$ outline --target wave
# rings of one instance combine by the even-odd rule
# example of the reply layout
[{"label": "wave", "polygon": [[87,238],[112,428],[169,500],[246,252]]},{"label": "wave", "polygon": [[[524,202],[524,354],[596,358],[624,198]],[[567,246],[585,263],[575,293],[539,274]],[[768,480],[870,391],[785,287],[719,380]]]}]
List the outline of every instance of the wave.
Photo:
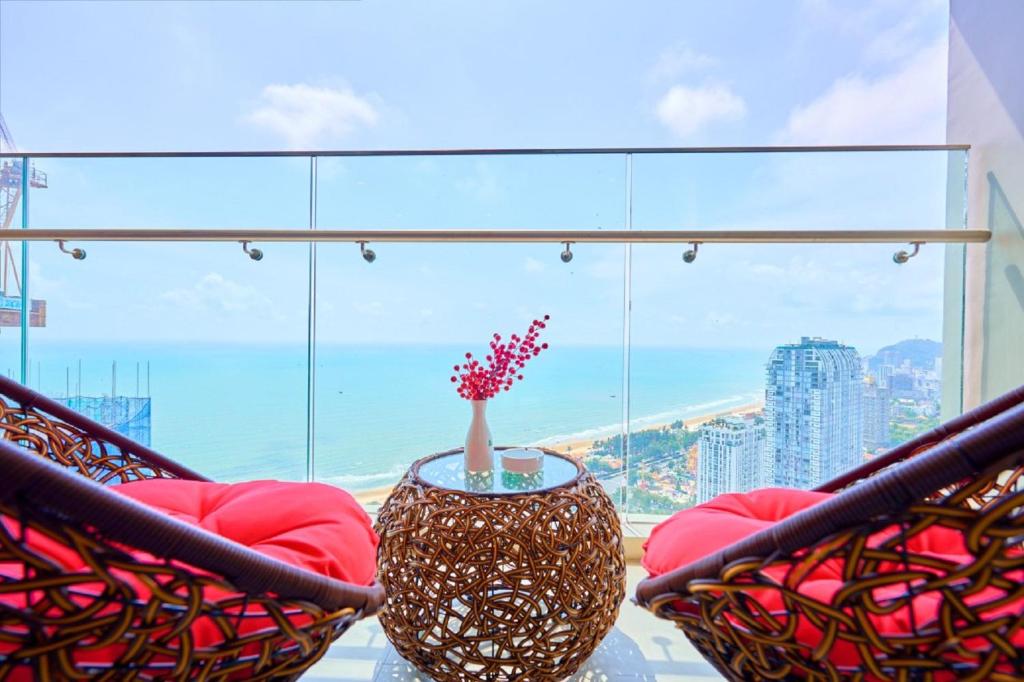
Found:
[{"label": "wave", "polygon": [[396,483],[405,474],[409,467],[405,464],[399,464],[384,472],[357,474],[340,474],[329,476],[317,476],[317,481],[331,484],[355,490],[364,490]]},{"label": "wave", "polygon": [[[735,395],[716,400],[686,405],[649,415],[632,418],[629,423],[631,429],[646,427],[682,419],[686,419],[704,415],[719,408],[738,407],[748,404],[762,397],[760,393],[748,393]],[[570,433],[551,436],[534,441],[533,445],[550,445],[570,441],[589,440],[619,435],[622,429],[622,422],[618,422],[604,426],[590,428]]]}]

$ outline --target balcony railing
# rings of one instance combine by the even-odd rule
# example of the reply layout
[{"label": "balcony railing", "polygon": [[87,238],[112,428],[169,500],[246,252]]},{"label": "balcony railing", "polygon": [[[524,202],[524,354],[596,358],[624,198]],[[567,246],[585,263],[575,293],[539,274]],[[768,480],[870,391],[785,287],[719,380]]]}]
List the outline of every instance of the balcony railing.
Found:
[{"label": "balcony railing", "polygon": [[[416,151],[412,152],[126,153],[3,155],[48,174],[48,188],[4,187],[0,370],[113,425],[214,478],[307,478],[343,485],[371,503],[419,456],[461,444],[470,416],[447,380],[466,350],[482,356],[491,332],[521,332],[533,317],[550,313],[549,352],[527,367],[525,382],[495,400],[488,413],[496,441],[544,444],[583,456],[628,512],[664,514],[711,492],[763,483],[774,467],[793,467],[810,484],[961,409],[964,243],[987,240],[988,231],[969,229],[965,210],[966,146]],[[840,390],[823,375],[832,355],[801,338],[824,337],[846,346],[848,398],[809,399],[807,393]],[[707,417],[747,414],[700,429]],[[61,251],[87,250],[81,261]]]}]

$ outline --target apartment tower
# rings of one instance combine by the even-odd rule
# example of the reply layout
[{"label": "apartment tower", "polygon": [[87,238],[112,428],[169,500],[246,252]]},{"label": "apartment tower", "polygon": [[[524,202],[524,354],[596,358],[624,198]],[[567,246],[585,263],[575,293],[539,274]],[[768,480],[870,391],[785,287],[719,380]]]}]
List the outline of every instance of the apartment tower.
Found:
[{"label": "apartment tower", "polygon": [[825,339],[804,337],[799,344],[780,345],[773,351],[766,369],[766,449],[765,466],[772,470],[765,473],[776,486],[811,488],[862,462],[862,400],[863,388],[861,360],[855,348]]}]

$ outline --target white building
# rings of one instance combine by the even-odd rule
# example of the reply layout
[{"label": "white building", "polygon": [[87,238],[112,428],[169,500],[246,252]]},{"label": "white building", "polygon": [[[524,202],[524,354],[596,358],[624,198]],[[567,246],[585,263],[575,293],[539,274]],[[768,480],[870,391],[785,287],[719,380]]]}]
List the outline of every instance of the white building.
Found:
[{"label": "white building", "polygon": [[855,348],[831,340],[803,337],[801,343],[778,346],[770,357],[766,373],[766,464],[772,468],[771,474],[774,485],[809,489],[862,462],[862,372],[860,358]]},{"label": "white building", "polygon": [[697,503],[703,503],[721,494],[729,492],[744,492],[772,483],[763,476],[765,428],[761,417],[724,417],[712,421],[701,427],[701,436],[698,447]]},{"label": "white building", "polygon": [[889,445],[891,430],[892,408],[892,396],[889,389],[878,384],[873,377],[869,377],[864,383],[863,388],[862,408],[863,422],[863,443],[865,448],[871,452]]}]

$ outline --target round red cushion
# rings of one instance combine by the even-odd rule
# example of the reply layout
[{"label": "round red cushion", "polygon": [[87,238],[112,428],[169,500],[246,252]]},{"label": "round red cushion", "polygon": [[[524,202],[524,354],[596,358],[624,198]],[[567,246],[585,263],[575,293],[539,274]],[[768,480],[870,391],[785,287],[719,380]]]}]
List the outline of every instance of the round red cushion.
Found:
[{"label": "round red cushion", "polygon": [[113,490],[174,517],[294,566],[343,581],[360,585],[372,584],[375,573],[377,538],[368,515],[349,493],[330,485],[266,480],[230,484],[172,479],[148,479],[114,486]]},{"label": "round red cushion", "polygon": [[[204,529],[296,567],[357,585],[370,585],[374,582],[377,540],[368,516],[349,493],[325,484],[264,481],[230,484],[172,479],[151,479],[112,486],[110,489],[182,521]],[[33,529],[22,529],[16,519],[0,518],[3,531],[12,538],[22,537],[33,552],[56,564],[66,574],[92,575],[93,569],[78,552]],[[128,642],[119,641],[96,647],[88,636],[69,655],[84,671],[94,666],[99,669],[123,656]],[[278,626],[263,605],[244,602],[245,606],[224,606],[224,613],[238,618],[236,626],[240,637]],[[224,635],[213,613],[195,618],[188,632],[189,647],[210,651],[223,643]],[[75,585],[69,599],[88,609],[97,596],[106,594],[109,588],[98,576],[93,582],[84,579]],[[134,573],[126,571],[117,573],[134,602],[144,603],[151,593],[149,584]],[[22,609],[39,599],[39,595],[22,592],[0,593],[0,608]],[[0,582],[24,580],[24,565],[16,562],[0,563]],[[203,600],[229,604],[240,596],[212,586],[203,587]],[[141,564],[163,565],[162,559],[128,547],[120,547]],[[30,680],[34,674],[28,661],[21,662],[5,680]],[[117,600],[109,600],[93,615],[99,617],[124,608]],[[297,612],[288,616],[296,628],[309,625],[311,616]],[[157,655],[148,662],[158,672],[174,658]],[[0,661],[14,650],[15,643],[0,641]],[[241,653],[247,656],[259,654],[259,642],[255,642]],[[202,570],[177,564],[193,573],[202,574]],[[54,617],[64,612],[54,605]],[[180,646],[176,638],[167,647]],[[150,636],[162,634],[157,628]]]},{"label": "round red cushion", "polygon": [[771,526],[776,522],[830,497],[830,494],[794,489],[770,488],[742,494],[735,493],[721,495],[706,503],[679,512],[656,526],[645,544],[642,564],[651,575],[661,575],[705,557],[746,537]]}]

